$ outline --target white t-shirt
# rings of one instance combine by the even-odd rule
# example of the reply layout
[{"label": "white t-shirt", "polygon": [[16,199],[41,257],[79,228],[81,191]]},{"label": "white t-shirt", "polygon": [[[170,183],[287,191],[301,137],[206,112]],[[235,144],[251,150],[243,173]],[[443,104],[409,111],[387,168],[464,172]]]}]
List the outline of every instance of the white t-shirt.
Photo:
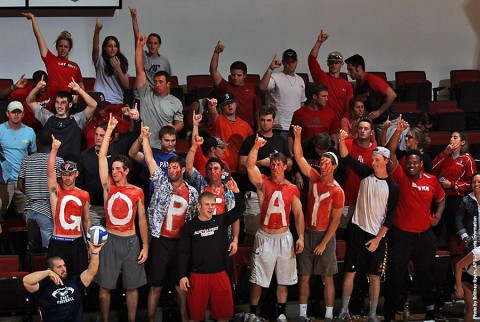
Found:
[{"label": "white t-shirt", "polygon": [[281,129],[288,132],[292,118],[294,112],[302,106],[302,103],[306,101],[305,92],[305,84],[303,79],[296,74],[293,77],[282,72],[272,74],[267,89],[267,105],[277,109],[276,118],[275,120],[277,124],[281,125]]},{"label": "white t-shirt", "polygon": [[112,104],[123,104],[123,90],[116,75],[108,76],[105,73],[105,62],[102,56],[100,54],[97,60],[94,64],[96,72],[96,78],[94,86],[94,91],[103,93],[106,101]]}]

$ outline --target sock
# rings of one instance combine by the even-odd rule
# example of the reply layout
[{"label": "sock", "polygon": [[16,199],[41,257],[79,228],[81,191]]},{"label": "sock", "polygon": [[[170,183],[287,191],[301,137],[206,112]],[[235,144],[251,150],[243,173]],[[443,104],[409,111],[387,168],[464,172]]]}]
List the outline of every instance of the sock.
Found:
[{"label": "sock", "polygon": [[376,316],[376,311],[378,303],[378,301],[370,301],[370,310],[368,316]]},{"label": "sock", "polygon": [[333,307],[330,307],[326,306],[326,309],[325,318],[331,318],[332,320],[333,316]]},{"label": "sock", "polygon": [[348,308],[350,297],[351,296],[342,296],[342,306],[341,311],[344,312],[348,312]]},{"label": "sock", "polygon": [[434,311],[435,307],[435,305],[433,304],[426,306],[426,311]]},{"label": "sock", "polygon": [[257,313],[257,309],[258,305],[250,305],[250,313],[252,313],[256,315]]},{"label": "sock", "polygon": [[282,315],[280,314],[285,314],[286,303],[277,303],[277,316]]},{"label": "sock", "polygon": [[308,304],[299,304],[299,316],[307,317],[307,310]]}]

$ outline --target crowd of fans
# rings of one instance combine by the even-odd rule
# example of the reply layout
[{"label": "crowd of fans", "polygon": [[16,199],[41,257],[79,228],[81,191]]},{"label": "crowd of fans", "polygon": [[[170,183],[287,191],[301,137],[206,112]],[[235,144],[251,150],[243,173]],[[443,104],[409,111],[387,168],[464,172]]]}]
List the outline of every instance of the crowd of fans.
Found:
[{"label": "crowd of fans", "polygon": [[[175,285],[182,320],[203,320],[208,306],[212,317],[223,322],[233,317],[230,261],[240,244],[252,244],[250,310],[239,317],[245,321],[261,321],[258,307],[263,288],[269,288],[275,273],[277,321],[287,321],[285,310],[289,286],[299,283],[299,321],[309,321],[310,275],[321,275],[324,287],[325,321],[333,321],[335,292],[333,277],[337,273],[336,240],[347,240],[341,308],[336,313],[337,322],[350,320],[352,292],[357,288],[370,295],[368,322],[379,322],[377,311],[381,282],[385,282],[384,321],[393,321],[403,295],[407,294],[405,280],[409,259],[414,262],[416,279],[428,319],[442,320],[438,304],[440,300],[432,274],[436,249],[447,239],[458,235],[469,245],[476,235],[480,179],[464,133],[454,131],[443,152],[435,156],[428,153],[430,123],[427,113],[407,122],[395,110],[396,92],[382,79],[365,71],[365,59],[357,54],[345,59],[339,51],[328,53],[325,68],[318,63],[319,50],[329,36],[322,30],[307,58],[313,83],[306,83],[296,72],[299,55],[292,49],[285,50],[281,58],[274,57],[256,87],[246,81],[247,65],[241,61],[232,62],[227,80],[218,70],[218,63],[225,46],[219,41],[215,46],[209,68],[215,87],[206,97],[192,103],[193,119],[184,121],[184,105],[170,93],[171,68],[168,59],[159,53],[162,38],[156,33],[141,35],[135,7],[130,9],[136,46],[134,62],[135,76],[134,105],[124,105],[124,92],[129,86],[129,62],[115,36],[106,36],[100,48],[101,22],[97,19],[94,27],[92,59],[96,72],[94,92],[86,93],[80,67],[68,57],[74,43],[68,31],[61,32],[55,43],[56,56],[49,50],[33,13],[23,14],[31,23],[45,69],[34,72],[31,84],[22,76],[12,87],[0,90],[1,98],[8,100],[7,122],[0,124],[1,170],[1,216],[5,215],[13,202],[13,213],[26,219],[29,237],[27,255],[47,251],[49,270],[28,275],[23,281],[28,291],[38,293],[40,308],[47,322],[67,315],[82,320],[82,300],[67,289],[84,290],[92,280],[100,285],[99,300],[102,321],[109,321],[110,291],[115,289],[121,272],[129,321],[135,321],[138,301],[138,288],[148,283],[148,320],[154,321],[163,287]],[[459,297],[466,296],[466,321],[473,316],[472,276],[462,271],[478,253],[476,249],[457,265],[456,281],[452,274],[448,279]],[[87,245],[84,236],[92,225],[105,225],[110,235],[105,245]],[[185,153],[176,150],[176,143],[187,131],[191,146]],[[339,76],[344,64],[354,84]],[[367,275],[368,287],[362,286]],[[265,93],[264,105],[260,93]]]}]

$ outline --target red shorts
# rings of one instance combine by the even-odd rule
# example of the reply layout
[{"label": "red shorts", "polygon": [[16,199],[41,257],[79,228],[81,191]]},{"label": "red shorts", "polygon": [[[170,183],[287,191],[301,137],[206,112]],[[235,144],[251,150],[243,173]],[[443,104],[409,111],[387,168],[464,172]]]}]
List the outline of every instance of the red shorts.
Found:
[{"label": "red shorts", "polygon": [[190,289],[187,294],[187,298],[190,312],[190,319],[195,320],[204,320],[208,306],[210,304],[211,318],[216,319],[229,319],[233,317],[234,309],[232,291],[229,278],[226,272],[223,271],[218,273],[206,274],[191,273],[190,280]]}]

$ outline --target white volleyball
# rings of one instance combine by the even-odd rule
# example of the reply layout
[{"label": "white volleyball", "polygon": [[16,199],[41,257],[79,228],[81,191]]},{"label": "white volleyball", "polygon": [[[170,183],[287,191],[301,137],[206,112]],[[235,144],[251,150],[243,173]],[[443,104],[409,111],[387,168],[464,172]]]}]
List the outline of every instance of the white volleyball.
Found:
[{"label": "white volleyball", "polygon": [[98,225],[94,225],[96,226],[91,226],[87,233],[87,237],[90,242],[95,245],[98,245],[104,243],[108,238],[108,233],[104,226]]}]

